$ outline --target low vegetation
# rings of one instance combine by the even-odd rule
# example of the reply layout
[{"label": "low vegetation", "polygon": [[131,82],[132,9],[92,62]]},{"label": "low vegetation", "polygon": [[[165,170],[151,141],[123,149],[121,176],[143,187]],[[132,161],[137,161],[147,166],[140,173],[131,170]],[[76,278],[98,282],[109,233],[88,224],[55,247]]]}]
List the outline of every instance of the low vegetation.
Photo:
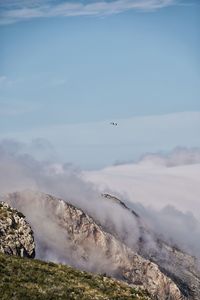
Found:
[{"label": "low vegetation", "polygon": [[20,299],[21,300],[36,300],[57,300],[61,299],[70,300],[109,300],[119,300],[138,299],[143,300],[150,299],[146,292],[137,290],[125,284],[102,275],[95,275],[77,270],[60,264],[48,263],[36,260],[5,255],[0,253],[0,294],[2,300]]}]

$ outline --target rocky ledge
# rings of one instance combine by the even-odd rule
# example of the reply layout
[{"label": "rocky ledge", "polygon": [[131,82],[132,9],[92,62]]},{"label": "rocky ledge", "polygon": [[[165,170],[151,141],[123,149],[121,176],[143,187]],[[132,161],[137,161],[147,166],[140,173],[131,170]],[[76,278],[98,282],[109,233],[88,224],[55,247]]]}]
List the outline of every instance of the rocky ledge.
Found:
[{"label": "rocky ledge", "polygon": [[12,208],[5,202],[0,202],[0,252],[11,255],[16,255],[24,257],[34,258],[35,254],[35,245],[34,241],[33,232],[30,226],[25,219],[25,217],[23,214]]}]

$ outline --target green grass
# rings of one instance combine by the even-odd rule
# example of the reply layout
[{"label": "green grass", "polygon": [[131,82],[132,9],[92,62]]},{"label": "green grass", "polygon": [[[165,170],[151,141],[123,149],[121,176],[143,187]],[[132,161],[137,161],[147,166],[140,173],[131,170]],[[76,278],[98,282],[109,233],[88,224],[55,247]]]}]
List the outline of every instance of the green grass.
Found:
[{"label": "green grass", "polygon": [[57,300],[61,299],[70,300],[116,300],[140,299],[141,300],[150,299],[145,291],[139,291],[127,285],[115,280],[99,275],[95,275],[77,270],[67,266],[53,263],[47,263],[37,260],[22,258],[14,256],[8,256],[0,253],[0,294],[2,300],[9,300],[13,299],[18,300],[36,300]]}]

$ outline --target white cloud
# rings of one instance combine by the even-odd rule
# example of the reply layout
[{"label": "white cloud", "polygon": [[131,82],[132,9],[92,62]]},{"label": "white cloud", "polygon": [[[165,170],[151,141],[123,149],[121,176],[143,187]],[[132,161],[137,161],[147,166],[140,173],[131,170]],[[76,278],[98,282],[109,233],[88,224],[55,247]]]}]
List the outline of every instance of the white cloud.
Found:
[{"label": "white cloud", "polygon": [[56,87],[64,86],[68,84],[69,82],[70,81],[66,78],[56,78],[52,79],[52,80],[50,84],[51,86]]},{"label": "white cloud", "polygon": [[12,81],[8,79],[8,77],[4,75],[1,75],[0,78],[0,88],[10,86],[12,83]]},{"label": "white cloud", "polygon": [[112,119],[106,121],[86,123],[68,124],[58,124],[32,128],[25,128],[20,131],[15,130],[10,132],[5,130],[1,133],[1,138],[16,138],[25,141],[34,138],[41,137],[49,140],[56,148],[59,152],[62,159],[72,162],[79,165],[83,168],[95,168],[113,164],[117,161],[132,161],[139,158],[143,154],[153,152],[168,151],[179,146],[186,147],[200,147],[199,131],[200,129],[200,112],[177,112],[177,113],[161,115],[137,116],[127,119],[117,119],[118,126],[114,127],[109,124]]},{"label": "white cloud", "polygon": [[0,88],[10,88],[17,84],[25,82],[24,81],[24,79],[20,78],[15,79],[11,78],[7,77],[9,76],[4,75],[0,75]]},{"label": "white cloud", "polygon": [[190,210],[200,222],[200,201],[199,197],[200,193],[200,148],[190,149],[183,148],[178,150],[176,149],[165,156],[160,154],[148,155],[136,163],[113,166],[97,171],[92,171],[84,172],[84,178],[98,185],[103,192],[111,191],[115,193],[119,193],[131,202],[134,203],[139,202],[143,205],[158,209],[163,209],[166,205],[171,205],[185,213]]},{"label": "white cloud", "polygon": [[155,153],[151,154],[147,154],[142,157],[139,162],[140,165],[147,165],[147,164],[164,166],[168,167],[188,165],[195,164],[200,164],[200,149],[198,148],[190,148],[190,149],[182,147],[178,147],[169,153],[165,154],[163,153],[159,154]]},{"label": "white cloud", "polygon": [[7,79],[7,77],[5,75],[1,75],[3,76],[0,76],[0,83],[2,83],[6,81]]},{"label": "white cloud", "polygon": [[82,177],[86,182],[96,184],[100,191],[104,193],[108,193],[117,196],[125,202],[128,207],[135,210],[155,232],[162,235],[164,239],[192,254],[199,257],[200,249],[200,240],[199,242],[200,229],[200,148],[198,149],[181,149],[173,151],[166,156],[158,154],[150,155],[145,157],[137,163],[108,167],[98,171],[93,171],[83,172]]},{"label": "white cloud", "polygon": [[0,100],[0,117],[10,117],[14,116],[21,115],[33,112],[38,110],[39,106],[34,103],[30,103],[27,101],[12,101]]},{"label": "white cloud", "polygon": [[68,1],[62,3],[56,4],[52,1],[18,1],[10,1],[6,4],[0,1],[0,9],[2,6],[1,19],[0,24],[7,24],[25,20],[30,19],[42,17],[52,17],[61,16],[65,17],[74,16],[91,16],[89,15],[98,16],[107,15],[121,13],[128,10],[134,10],[150,11],[160,9],[172,5],[179,3],[181,1],[173,0],[125,0],[101,1],[99,0],[92,3],[91,2],[84,4],[80,2],[76,2]]},{"label": "white cloud", "polygon": [[[91,183],[83,181],[83,177],[99,184],[104,184],[106,191],[116,195],[121,193],[120,198],[126,203],[128,207],[133,207],[156,232],[163,234],[166,240],[174,242],[182,248],[199,257],[200,249],[200,242],[199,238],[200,232],[200,203],[199,199],[200,191],[200,169],[199,158],[194,158],[193,165],[185,165],[189,160],[182,160],[182,165],[170,167],[161,165],[154,161],[152,165],[143,161],[143,163],[113,167],[108,168],[101,171],[81,174],[79,170],[70,165],[66,164],[53,163],[47,160],[47,155],[44,160],[39,160],[29,154],[35,152],[35,147],[45,153],[51,149],[51,145],[46,141],[40,139],[35,141],[30,145],[19,143],[13,140],[5,140],[0,142],[0,194],[27,189],[49,193],[70,202],[76,206],[81,208],[101,224],[112,226],[119,237],[124,239],[126,234],[127,238],[126,243],[132,247],[137,239],[137,226],[134,221],[132,214],[118,206],[100,197],[100,193],[96,186]],[[38,216],[45,219],[45,225],[49,223],[50,227],[48,226],[42,227],[42,222],[36,222],[38,228],[37,232],[42,233],[41,237],[48,236],[52,237],[51,230],[56,226],[52,211],[42,202],[40,198],[34,199],[28,197],[26,202],[22,201],[20,210],[30,218],[34,218],[34,222],[38,220]],[[63,251],[63,247],[57,247],[59,239],[50,247],[56,246],[55,251]],[[188,156],[195,151],[187,150]],[[61,236],[59,245],[64,245]],[[181,161],[177,158],[177,165]],[[47,214],[43,211],[44,207]],[[187,212],[189,209],[192,213]],[[53,232],[60,232],[57,230]]]}]

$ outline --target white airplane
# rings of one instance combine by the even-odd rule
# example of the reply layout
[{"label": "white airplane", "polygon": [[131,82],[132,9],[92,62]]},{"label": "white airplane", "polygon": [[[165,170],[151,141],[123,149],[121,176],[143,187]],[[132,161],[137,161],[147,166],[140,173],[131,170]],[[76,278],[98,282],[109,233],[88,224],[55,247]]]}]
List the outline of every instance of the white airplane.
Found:
[{"label": "white airplane", "polygon": [[110,122],[110,125],[116,126],[119,125],[115,122]]}]

